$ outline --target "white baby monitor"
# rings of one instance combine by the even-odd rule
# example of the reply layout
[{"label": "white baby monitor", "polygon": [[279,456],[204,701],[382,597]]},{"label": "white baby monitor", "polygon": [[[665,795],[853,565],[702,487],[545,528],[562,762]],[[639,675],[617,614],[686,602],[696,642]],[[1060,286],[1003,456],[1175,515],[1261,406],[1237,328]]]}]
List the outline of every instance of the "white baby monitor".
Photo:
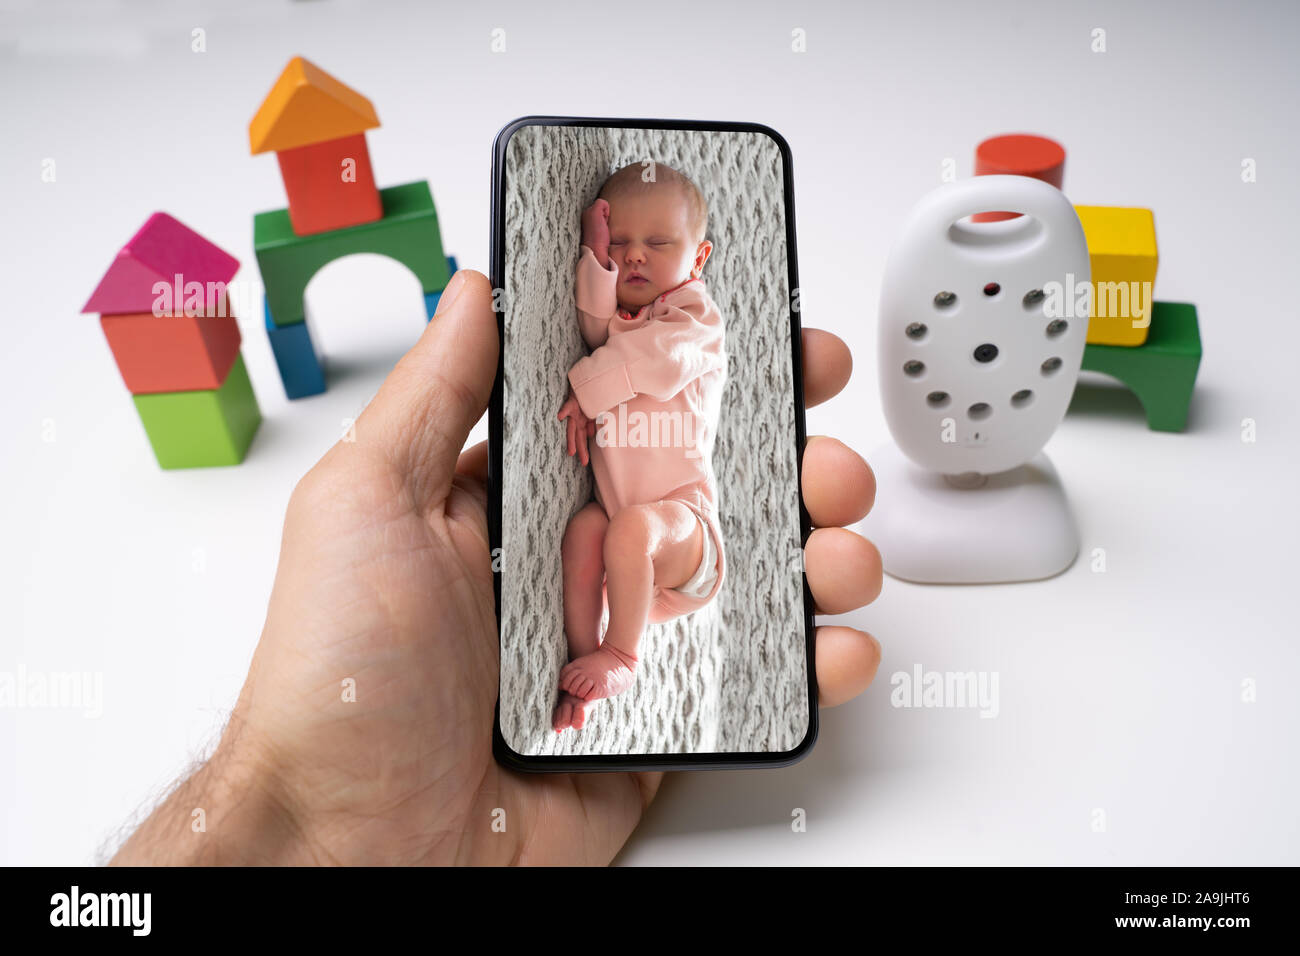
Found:
[{"label": "white baby monitor", "polygon": [[[1089,256],[1082,228],[1071,204],[1055,186],[1024,176],[989,175],[945,185],[925,196],[912,210],[890,254],[883,282],[879,318],[878,359],[884,411],[894,442],[877,450],[870,461],[877,478],[877,500],[863,530],[880,550],[885,570],[895,577],[926,583],[990,583],[1047,578],[1069,567],[1078,553],[1078,534],[1057,474],[1041,450],[1066,413],[1081,365],[1091,304]],[[994,222],[974,222],[971,215],[986,211],[1015,211],[1021,216]]]}]

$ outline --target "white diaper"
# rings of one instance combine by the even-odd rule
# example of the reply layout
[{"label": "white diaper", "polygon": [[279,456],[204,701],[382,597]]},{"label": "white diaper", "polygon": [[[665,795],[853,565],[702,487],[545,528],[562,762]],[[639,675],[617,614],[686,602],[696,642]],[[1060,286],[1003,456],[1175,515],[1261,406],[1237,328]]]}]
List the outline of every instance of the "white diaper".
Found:
[{"label": "white diaper", "polygon": [[695,598],[703,598],[707,597],[717,579],[717,569],[718,551],[710,528],[699,513],[693,511],[703,530],[703,552],[701,562],[694,574],[688,581],[674,590]]}]

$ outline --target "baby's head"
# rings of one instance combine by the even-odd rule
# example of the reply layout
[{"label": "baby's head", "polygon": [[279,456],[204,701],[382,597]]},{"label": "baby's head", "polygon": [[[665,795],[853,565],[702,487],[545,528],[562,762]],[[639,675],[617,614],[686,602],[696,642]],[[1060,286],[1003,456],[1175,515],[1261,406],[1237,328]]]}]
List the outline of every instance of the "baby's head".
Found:
[{"label": "baby's head", "polygon": [[705,239],[708,206],[696,185],[680,172],[658,163],[634,163],[617,170],[605,181],[598,195],[609,203],[610,255],[619,270],[617,297],[620,305],[633,312],[691,278],[699,278],[713,245]]}]

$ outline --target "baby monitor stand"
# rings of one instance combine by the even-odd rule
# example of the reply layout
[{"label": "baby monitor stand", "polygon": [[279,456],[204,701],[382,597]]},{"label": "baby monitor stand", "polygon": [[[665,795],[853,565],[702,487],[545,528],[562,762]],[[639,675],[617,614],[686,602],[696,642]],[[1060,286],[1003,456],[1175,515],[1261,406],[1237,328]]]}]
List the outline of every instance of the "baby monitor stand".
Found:
[{"label": "baby monitor stand", "polygon": [[992,475],[947,476],[921,468],[904,456],[892,442],[877,448],[868,459],[877,479],[877,495],[872,511],[862,525],[862,532],[879,548],[885,572],[894,577],[919,583],[976,584],[1040,580],[1061,573],[1073,563],[1080,547],[1076,525],[1057,472],[1046,455],[1040,452],[1026,464]]}]

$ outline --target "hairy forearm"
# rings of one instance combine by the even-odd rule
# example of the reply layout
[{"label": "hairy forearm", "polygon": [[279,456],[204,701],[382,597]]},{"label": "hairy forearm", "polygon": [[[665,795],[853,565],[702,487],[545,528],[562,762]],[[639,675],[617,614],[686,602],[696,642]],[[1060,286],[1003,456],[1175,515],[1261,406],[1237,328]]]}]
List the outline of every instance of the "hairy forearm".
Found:
[{"label": "hairy forearm", "polygon": [[178,785],[126,841],[108,864],[112,866],[184,865],[307,865],[322,862],[309,844],[298,821],[280,792],[269,769],[225,738],[211,758]]}]

